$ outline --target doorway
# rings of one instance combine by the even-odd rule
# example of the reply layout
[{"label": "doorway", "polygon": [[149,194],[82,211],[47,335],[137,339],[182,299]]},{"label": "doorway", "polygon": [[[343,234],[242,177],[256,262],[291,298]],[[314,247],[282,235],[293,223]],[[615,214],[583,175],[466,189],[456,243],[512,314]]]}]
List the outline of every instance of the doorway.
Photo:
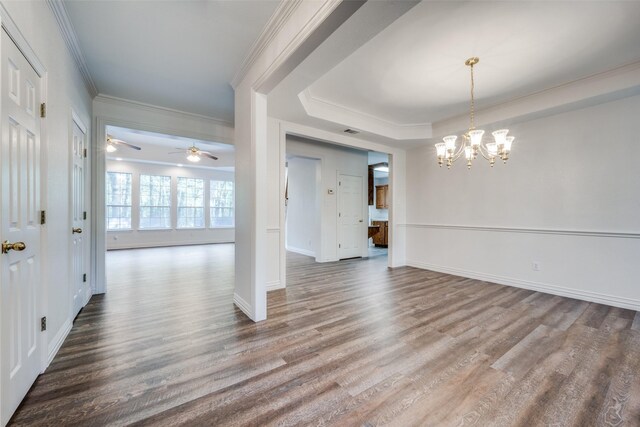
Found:
[{"label": "doorway", "polygon": [[388,154],[377,152],[368,152],[368,187],[369,191],[368,198],[368,222],[369,226],[368,231],[368,245],[369,257],[384,256],[388,256],[388,248],[390,239],[389,232],[389,209],[391,205],[389,178],[389,158]]},{"label": "doorway", "polygon": [[[97,222],[101,222],[106,250],[104,254],[106,282],[103,293],[117,276],[121,259],[135,259],[145,253],[155,253],[149,248],[167,248],[163,253],[176,253],[168,260],[177,260],[182,253],[191,251],[187,246],[233,243],[235,239],[235,151],[232,145],[208,140],[185,137],[144,130],[134,127],[105,125],[104,171],[97,181],[104,190],[104,197],[99,203]],[[126,257],[111,255],[113,251],[126,251]],[[121,277],[115,283],[122,283]]]}]

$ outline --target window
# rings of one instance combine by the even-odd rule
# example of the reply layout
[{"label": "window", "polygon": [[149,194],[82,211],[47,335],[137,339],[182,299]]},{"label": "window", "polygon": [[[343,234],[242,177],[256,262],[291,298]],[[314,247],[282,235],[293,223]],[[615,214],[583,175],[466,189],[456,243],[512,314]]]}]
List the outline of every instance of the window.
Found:
[{"label": "window", "polygon": [[177,228],[200,228],[204,227],[204,179],[177,177]]},{"label": "window", "polygon": [[171,227],[171,176],[144,175],[140,175],[140,220],[139,229],[162,229]]},{"label": "window", "polygon": [[120,230],[131,229],[131,211],[132,175],[129,173],[111,172],[107,172],[106,187],[106,222],[107,230]]},{"label": "window", "polygon": [[210,180],[210,209],[211,227],[234,227],[234,183],[230,181],[226,181]]}]

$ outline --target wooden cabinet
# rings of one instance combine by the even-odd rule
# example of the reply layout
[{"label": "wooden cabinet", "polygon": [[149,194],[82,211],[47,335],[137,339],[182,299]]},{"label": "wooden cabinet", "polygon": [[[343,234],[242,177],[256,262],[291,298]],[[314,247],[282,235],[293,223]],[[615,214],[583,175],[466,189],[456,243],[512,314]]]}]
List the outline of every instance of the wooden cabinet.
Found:
[{"label": "wooden cabinet", "polygon": [[376,209],[388,209],[388,185],[389,184],[385,185],[376,186]]},{"label": "wooden cabinet", "polygon": [[380,227],[378,233],[373,236],[373,241],[374,245],[379,246],[384,246],[384,247],[388,246],[388,221],[372,221],[372,225]]}]

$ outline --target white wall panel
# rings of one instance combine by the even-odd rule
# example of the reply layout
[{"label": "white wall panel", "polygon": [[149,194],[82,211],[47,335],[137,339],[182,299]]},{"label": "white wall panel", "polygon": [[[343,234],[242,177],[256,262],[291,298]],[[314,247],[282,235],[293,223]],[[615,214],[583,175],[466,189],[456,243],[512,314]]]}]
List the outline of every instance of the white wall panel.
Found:
[{"label": "white wall panel", "polygon": [[[640,250],[640,177],[637,167],[637,118],[640,113],[640,95],[513,125],[510,133],[517,136],[508,165],[498,164],[492,169],[479,160],[469,172],[463,164],[457,164],[449,171],[436,165],[433,146],[411,150],[407,156],[407,264],[566,295],[640,309],[640,289],[637,285]],[[538,263],[538,271],[532,270],[533,263]]]}]

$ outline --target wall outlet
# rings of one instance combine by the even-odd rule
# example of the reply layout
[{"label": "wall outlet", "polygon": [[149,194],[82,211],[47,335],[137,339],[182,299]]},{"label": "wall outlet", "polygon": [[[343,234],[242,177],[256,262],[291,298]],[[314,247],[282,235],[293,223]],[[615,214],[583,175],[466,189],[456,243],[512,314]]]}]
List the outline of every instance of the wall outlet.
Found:
[{"label": "wall outlet", "polygon": [[533,271],[540,271],[540,263],[536,261],[533,262],[531,267]]}]

